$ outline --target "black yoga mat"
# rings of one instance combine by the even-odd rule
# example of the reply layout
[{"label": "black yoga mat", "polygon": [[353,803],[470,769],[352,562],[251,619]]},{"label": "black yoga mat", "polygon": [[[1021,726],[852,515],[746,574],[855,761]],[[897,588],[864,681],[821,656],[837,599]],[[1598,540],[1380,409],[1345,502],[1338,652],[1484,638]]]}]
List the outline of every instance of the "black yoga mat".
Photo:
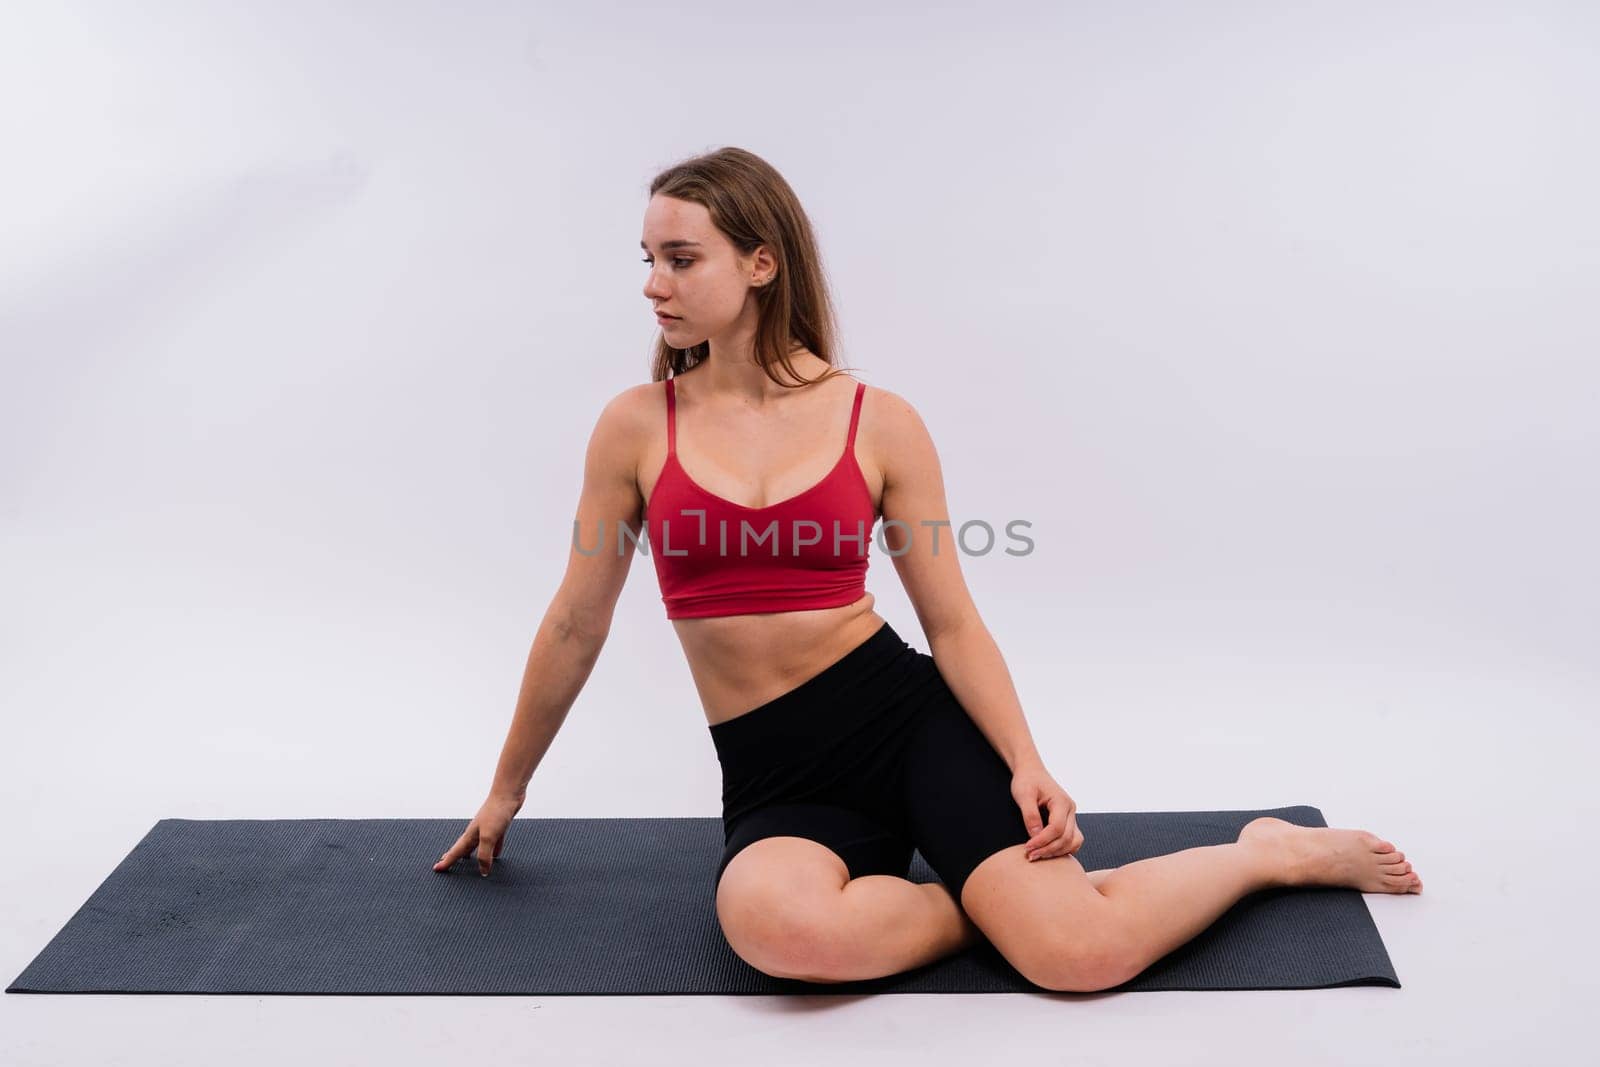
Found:
[{"label": "black yoga mat", "polygon": [[[766,976],[733,954],[716,922],[712,881],[723,844],[720,818],[527,818],[514,821],[490,877],[482,879],[471,856],[442,873],[430,868],[467,825],[464,819],[159,820],[6,992],[378,994],[662,994],[1040,992],[986,943],[915,970],[870,981],[816,984]],[[1309,988],[1400,984],[1360,892],[1343,888],[1265,890],[1243,899],[1202,934],[1116,989],[1120,991]],[[1262,814],[1309,826],[1327,826],[1318,808],[1298,806],[1257,811],[1078,813],[1085,844],[1077,856],[1088,871],[1196,846],[1232,842],[1244,824]],[[918,852],[910,872],[913,882],[938,881]]]}]

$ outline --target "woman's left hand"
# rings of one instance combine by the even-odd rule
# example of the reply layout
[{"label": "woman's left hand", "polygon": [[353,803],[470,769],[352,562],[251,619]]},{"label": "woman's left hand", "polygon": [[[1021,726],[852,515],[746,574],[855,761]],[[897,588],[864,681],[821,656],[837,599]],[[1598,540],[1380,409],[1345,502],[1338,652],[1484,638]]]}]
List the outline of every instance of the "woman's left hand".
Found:
[{"label": "woman's left hand", "polygon": [[[1029,859],[1043,859],[1072,854],[1082,847],[1084,839],[1076,824],[1076,803],[1040,764],[1026,764],[1014,772],[1011,784],[1012,795],[1021,808],[1026,828],[1031,836],[1024,849]],[[1040,807],[1047,809],[1048,821],[1041,819]]]}]

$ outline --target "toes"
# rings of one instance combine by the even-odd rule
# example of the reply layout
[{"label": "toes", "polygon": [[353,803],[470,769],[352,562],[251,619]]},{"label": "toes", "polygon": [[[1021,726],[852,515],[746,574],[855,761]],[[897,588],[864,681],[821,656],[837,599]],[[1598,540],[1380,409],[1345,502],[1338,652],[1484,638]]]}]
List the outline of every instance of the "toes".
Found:
[{"label": "toes", "polygon": [[1388,853],[1379,853],[1381,858],[1379,862],[1386,865],[1399,863],[1405,861],[1405,853],[1396,851]]},{"label": "toes", "polygon": [[1373,847],[1374,851],[1380,853],[1389,853],[1395,851],[1395,847],[1391,842],[1378,840]]}]

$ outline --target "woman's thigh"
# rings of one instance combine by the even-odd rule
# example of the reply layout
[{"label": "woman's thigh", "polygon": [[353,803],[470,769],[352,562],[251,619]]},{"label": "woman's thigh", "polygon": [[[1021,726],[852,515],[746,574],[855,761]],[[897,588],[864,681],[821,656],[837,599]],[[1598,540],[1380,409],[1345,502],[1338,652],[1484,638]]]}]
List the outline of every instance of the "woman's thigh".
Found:
[{"label": "woman's thigh", "polygon": [[716,879],[719,891],[731,865],[756,842],[777,837],[799,837],[823,846],[835,862],[827,865],[843,874],[845,880],[867,874],[891,874],[904,877],[909,869],[913,844],[887,821],[859,807],[842,803],[786,802],[766,805],[746,814],[725,827],[725,846]]},{"label": "woman's thigh", "polygon": [[911,726],[901,768],[901,805],[911,841],[959,903],[968,877],[982,862],[998,852],[1025,844],[1030,838],[1020,809],[1010,793],[1011,771],[942,680],[933,690],[924,711]]},{"label": "woman's thigh", "polygon": [[739,821],[729,832],[715,892],[716,913],[724,934],[736,954],[762,971],[782,976],[799,967],[817,941],[837,919],[836,904],[850,879],[868,874],[906,875],[912,850],[910,842],[862,812],[844,806],[814,804],[779,804],[756,810]]}]

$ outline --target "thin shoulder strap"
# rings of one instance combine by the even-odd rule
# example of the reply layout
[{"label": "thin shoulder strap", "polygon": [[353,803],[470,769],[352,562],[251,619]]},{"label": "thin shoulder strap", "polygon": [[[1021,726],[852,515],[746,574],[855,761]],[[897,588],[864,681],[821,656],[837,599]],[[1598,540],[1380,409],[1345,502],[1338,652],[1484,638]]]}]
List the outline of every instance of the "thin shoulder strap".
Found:
[{"label": "thin shoulder strap", "polygon": [[675,454],[675,383],[673,377],[668,377],[665,381],[667,416],[668,455],[669,457]]},{"label": "thin shoulder strap", "polygon": [[848,436],[846,445],[847,449],[853,448],[864,394],[865,384],[858,382],[854,400]]}]

